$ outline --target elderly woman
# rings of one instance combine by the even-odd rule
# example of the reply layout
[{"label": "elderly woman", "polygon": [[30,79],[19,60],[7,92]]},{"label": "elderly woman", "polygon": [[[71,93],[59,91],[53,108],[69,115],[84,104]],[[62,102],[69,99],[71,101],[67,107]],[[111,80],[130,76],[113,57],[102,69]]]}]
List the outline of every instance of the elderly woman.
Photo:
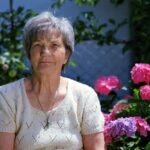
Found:
[{"label": "elderly woman", "polygon": [[48,12],[44,12],[32,18],[26,23],[24,30],[24,44],[27,54],[32,66],[32,74],[30,77],[21,79],[12,83],[7,84],[0,87],[0,150],[78,150],[104,150],[104,142],[103,131],[104,119],[100,107],[99,101],[96,94],[93,89],[88,86],[67,78],[61,76],[61,72],[74,50],[74,34],[73,29],[69,21],[65,18],[57,18]]}]

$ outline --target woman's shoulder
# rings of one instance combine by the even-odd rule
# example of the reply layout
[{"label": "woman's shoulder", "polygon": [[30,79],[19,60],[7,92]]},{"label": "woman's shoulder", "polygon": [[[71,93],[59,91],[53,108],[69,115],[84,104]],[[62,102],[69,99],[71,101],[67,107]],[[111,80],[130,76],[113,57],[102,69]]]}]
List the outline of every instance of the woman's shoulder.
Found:
[{"label": "woman's shoulder", "polygon": [[75,92],[75,93],[87,95],[91,93],[95,92],[93,88],[90,86],[84,83],[82,83],[78,81],[72,79],[68,79],[69,81],[70,86],[71,90]]},{"label": "woman's shoulder", "polygon": [[19,94],[20,83],[21,83],[20,81],[22,80],[18,80],[10,83],[8,83],[4,85],[0,86],[0,107],[1,111],[8,112],[10,114],[14,115],[16,112],[16,106],[18,105],[16,105],[19,99],[18,96],[19,96],[18,92]]},{"label": "woman's shoulder", "polygon": [[15,81],[14,81],[0,86],[0,93],[8,94],[9,92],[9,94],[14,92],[19,90],[17,89],[20,89],[21,83],[21,81],[23,79],[20,79]]}]

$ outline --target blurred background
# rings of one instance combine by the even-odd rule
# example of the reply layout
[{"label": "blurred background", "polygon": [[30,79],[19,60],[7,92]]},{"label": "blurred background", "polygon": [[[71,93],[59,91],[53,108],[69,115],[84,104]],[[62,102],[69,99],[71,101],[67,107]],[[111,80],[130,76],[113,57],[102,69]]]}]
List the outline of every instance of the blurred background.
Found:
[{"label": "blurred background", "polygon": [[95,81],[99,76],[105,75],[116,75],[120,80],[122,85],[127,86],[129,85],[130,73],[131,68],[135,62],[140,62],[149,63],[150,61],[149,42],[150,36],[148,36],[150,31],[148,30],[150,22],[150,18],[148,14],[149,10],[149,0],[84,0],[31,0],[0,0],[0,73],[0,84],[4,84],[25,76],[30,72],[30,66],[25,56],[22,44],[22,30],[27,19],[43,11],[51,11],[54,15],[67,17],[72,23],[74,27],[76,40],[75,51],[68,66],[67,66],[63,75],[87,84],[94,87]]}]

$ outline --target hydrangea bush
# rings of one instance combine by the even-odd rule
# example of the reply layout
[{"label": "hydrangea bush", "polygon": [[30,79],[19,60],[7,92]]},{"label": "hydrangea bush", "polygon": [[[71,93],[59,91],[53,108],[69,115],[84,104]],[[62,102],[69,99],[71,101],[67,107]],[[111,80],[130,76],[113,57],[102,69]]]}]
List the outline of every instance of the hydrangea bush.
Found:
[{"label": "hydrangea bush", "polygon": [[[105,121],[104,133],[107,150],[150,150],[150,65],[148,64],[137,63],[133,67],[131,71],[131,78],[132,84],[130,88],[130,92],[125,98],[120,100],[118,99],[118,102],[114,105],[109,113],[104,113]],[[118,98],[117,96],[117,91],[121,89],[121,85],[119,80],[118,77],[114,76],[102,76],[97,79],[95,83],[95,89],[102,98],[105,94],[105,99],[107,96],[107,101],[111,96],[111,102],[112,102]]]}]

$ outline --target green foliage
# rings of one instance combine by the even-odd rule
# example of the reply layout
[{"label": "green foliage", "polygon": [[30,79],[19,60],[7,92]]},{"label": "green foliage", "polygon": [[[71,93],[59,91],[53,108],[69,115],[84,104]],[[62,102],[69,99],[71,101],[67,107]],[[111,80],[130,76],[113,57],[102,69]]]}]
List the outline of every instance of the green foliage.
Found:
[{"label": "green foliage", "polygon": [[139,89],[135,89],[137,88],[133,89],[133,95],[138,101],[140,98],[139,93]]},{"label": "green foliage", "polygon": [[[92,40],[96,41],[99,45],[108,44],[106,45],[115,44],[124,44],[122,51],[124,53],[129,50],[133,52],[133,61],[136,62],[150,63],[150,50],[149,52],[150,46],[150,28],[149,30],[150,22],[150,17],[149,13],[150,7],[150,0],[131,0],[130,3],[130,20],[124,19],[122,22],[118,23],[112,18],[109,19],[107,24],[99,21],[101,20],[97,20],[94,13],[89,11],[90,12],[82,12],[76,19],[74,23],[75,31],[76,35],[77,43],[82,42],[84,42],[88,40]],[[56,0],[54,4],[53,3],[53,8],[61,8],[65,2],[70,1],[76,2],[75,3],[80,6],[87,4],[92,6],[97,4],[101,1],[99,0]],[[128,24],[130,29],[130,38],[129,40],[123,39],[117,39],[115,36],[118,30],[124,26],[124,25]],[[124,0],[110,0],[110,2],[116,6],[118,6],[122,4],[126,1]],[[107,29],[107,28],[110,23],[112,25],[112,29]],[[103,31],[105,30],[106,32]]]},{"label": "green foliage", "polygon": [[[127,102],[129,106],[125,109],[123,111],[119,112],[116,115],[118,116],[115,118],[128,117],[136,117],[134,116],[140,117],[146,120],[149,125],[150,125],[150,101],[148,100],[143,100],[141,99],[139,89],[135,88],[133,88],[133,94],[132,98],[128,99]],[[114,150],[112,149],[116,148],[116,150],[149,150],[150,146],[149,137],[150,139],[150,133],[148,130],[147,135],[148,136],[143,136],[139,133],[136,133],[135,136],[130,138],[128,137],[122,136],[124,137],[117,139],[119,140],[114,141],[109,145],[108,146],[108,150]],[[144,126],[143,123],[142,126]]]},{"label": "green foliage", "polygon": [[95,40],[99,43],[103,44],[104,43],[102,30],[104,28],[107,26],[104,22],[104,24],[100,24],[100,21],[96,19],[96,18],[93,12],[83,12],[78,16],[77,17],[73,24],[74,26],[75,31],[75,35],[76,43],[79,43],[84,42],[90,40]]},{"label": "green foliage", "polygon": [[[55,7],[60,8],[65,4],[65,2],[69,1],[73,2],[78,5],[81,6],[82,5],[86,5],[84,4],[89,5],[96,5],[102,0],[55,0],[55,1],[51,6],[53,9],[54,7],[57,8]],[[123,3],[125,0],[110,0],[111,3],[117,6]]]},{"label": "green foliage", "polygon": [[0,78],[0,84],[4,84],[17,79],[24,76],[23,74],[23,70],[27,69],[23,62],[25,54],[23,51],[22,36],[23,32],[23,28],[25,23],[28,18],[35,15],[35,14],[33,11],[29,10],[24,10],[24,8],[23,7],[19,7],[15,10],[13,10],[13,9],[2,12],[0,12],[0,16],[1,20],[0,25],[0,73],[1,71]]},{"label": "green foliage", "polygon": [[147,145],[145,150],[149,150],[150,148],[150,141]]},{"label": "green foliage", "polygon": [[75,0],[76,4],[80,5],[85,4],[95,5],[101,0]]},{"label": "green foliage", "polygon": [[111,2],[117,6],[123,3],[125,1],[123,0],[110,0]]},{"label": "green foliage", "polygon": [[118,116],[119,117],[126,117],[137,116],[141,116],[141,117],[146,119],[146,120],[150,119],[148,117],[150,113],[150,103],[149,101],[145,101],[140,99],[141,100],[131,99],[129,101],[128,99],[129,106],[130,107],[124,110],[124,111],[119,113]]},{"label": "green foliage", "polygon": [[74,60],[68,62],[68,64],[69,66],[76,67],[77,65],[76,61],[72,61]]},{"label": "green foliage", "polygon": [[79,6],[84,5],[82,4],[86,5],[84,4],[89,5],[97,5],[99,1],[100,3],[100,0],[55,0],[55,2],[50,6],[53,8],[61,8],[65,3],[65,2],[69,1],[73,2]]},{"label": "green foliage", "polygon": [[130,20],[131,24],[130,23],[131,37],[132,41],[128,46],[127,44],[128,49],[133,51],[134,52],[134,56],[135,60],[133,61],[137,62],[150,63],[150,28],[149,30],[150,24],[150,17],[149,13],[150,7],[150,0],[131,0],[130,4],[131,6],[131,16]]},{"label": "green foliage", "polygon": [[[150,7],[150,0],[130,0],[131,9],[130,22],[126,19],[125,19],[118,23],[117,21],[112,18],[109,19],[107,23],[103,22],[96,18],[94,12],[90,11],[80,13],[76,18],[73,24],[75,29],[76,44],[90,40],[94,40],[100,45],[120,44],[120,43],[124,44],[123,52],[130,50],[134,52],[134,58],[133,56],[135,62],[139,62],[150,63],[150,32],[149,28],[150,24],[150,17],[149,13]],[[4,12],[0,12],[0,19],[1,17],[0,26],[0,72],[1,70],[0,79],[0,84],[6,83],[17,79],[23,76],[22,71],[26,68],[23,63],[23,59],[25,54],[22,51],[23,47],[22,46],[22,30],[25,23],[28,18],[37,14],[31,10],[26,10],[25,11],[23,7],[19,7],[15,10],[11,9]],[[57,0],[51,5],[53,9],[54,8],[61,8],[65,2],[69,1],[74,3],[80,6],[83,5],[89,5],[94,6],[101,2],[100,0]],[[127,24],[131,25],[130,26],[130,34],[131,32],[130,40],[120,39],[116,39],[116,34],[120,28]],[[124,0],[110,0],[110,2],[116,6],[118,6],[124,2]],[[10,8],[12,8],[12,1],[10,0]]]},{"label": "green foliage", "polygon": [[[80,43],[92,40],[97,42],[97,44],[102,45],[106,44],[109,45],[113,43],[114,44],[124,43],[126,41],[122,40],[116,38],[116,34],[120,28],[121,28],[128,23],[127,19],[125,19],[122,21],[118,23],[113,19],[111,17],[108,21],[108,23],[103,23],[98,19],[96,17],[93,11],[87,11],[86,12],[82,12],[78,15],[73,23],[75,34],[76,43]],[[62,7],[62,5],[67,1],[63,1],[57,0],[56,2],[52,4],[52,7],[58,8]],[[94,5],[98,3],[98,1],[90,1],[78,0],[78,5],[80,1],[80,5],[87,4],[89,4]],[[108,25],[110,25],[113,27],[111,28],[107,29]],[[75,2],[77,2],[76,0]],[[105,33],[104,31],[105,29]]]},{"label": "green foliage", "polygon": [[137,134],[136,136],[135,136],[131,138],[127,137],[123,137],[115,141],[114,141],[112,145],[108,145],[107,150],[147,150],[149,149],[145,149],[145,144],[148,143],[148,138],[138,136]]}]

